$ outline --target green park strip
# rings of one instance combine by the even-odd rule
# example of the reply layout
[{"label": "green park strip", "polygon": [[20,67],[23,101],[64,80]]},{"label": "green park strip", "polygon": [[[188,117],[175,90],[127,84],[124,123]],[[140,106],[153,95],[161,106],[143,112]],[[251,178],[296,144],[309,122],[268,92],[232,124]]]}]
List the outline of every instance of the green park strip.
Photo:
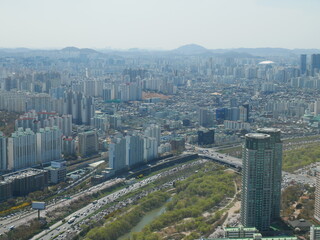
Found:
[{"label": "green park strip", "polygon": [[145,213],[157,208],[163,205],[169,198],[170,194],[166,192],[158,191],[149,195],[145,197],[132,207],[127,209],[127,211],[122,215],[115,217],[111,219],[107,219],[104,226],[96,228],[90,230],[86,237],[88,239],[93,239],[97,240],[101,239],[110,240],[116,239],[122,235],[128,232],[135,224],[141,220]]},{"label": "green park strip", "polygon": [[307,136],[295,138],[284,139],[283,142],[285,144],[291,143],[295,143],[307,141],[318,140],[320,139],[320,135],[316,135],[312,136]]},{"label": "green park strip", "polygon": [[242,150],[242,146],[234,146],[236,147],[232,147],[218,150],[219,153],[230,155],[236,157],[241,158]]},{"label": "green park strip", "polygon": [[[34,235],[42,231],[49,226],[51,226],[61,220],[62,220],[74,212],[78,210],[87,205],[93,201],[101,198],[126,187],[127,186],[123,184],[119,184],[116,186],[111,187],[92,194],[89,196],[82,197],[74,202],[71,206],[67,207],[63,207],[56,210],[51,213],[49,213],[50,219],[46,225],[40,224],[35,223],[29,226],[25,225],[17,227],[16,229],[10,232],[11,239],[16,239],[15,236],[21,236],[23,237],[18,239],[28,239]],[[177,171],[172,175],[165,176],[155,182],[149,184],[133,192],[119,198],[118,201],[123,200],[135,195],[139,193],[160,185],[171,180],[173,180],[181,176],[188,176],[194,173],[194,171],[200,168],[204,164],[201,164],[188,167],[182,171]],[[168,170],[182,165],[187,163],[183,163],[151,173],[148,177]],[[110,203],[95,212],[97,213],[115,204],[116,203]],[[0,240],[7,238],[1,236]],[[27,232],[29,234],[22,234],[23,232]],[[188,163],[192,162],[197,160],[193,160]],[[91,217],[94,214],[90,214]],[[28,227],[27,231],[25,227]],[[89,217],[87,215],[86,219]]]},{"label": "green park strip", "polygon": [[[286,139],[283,141],[284,145],[283,158],[283,165],[282,170],[293,173],[292,172],[313,163],[320,161],[320,142],[316,142],[319,138],[319,134],[315,136],[303,137],[300,138]],[[218,152],[236,157],[241,158],[242,147],[240,146],[224,149],[219,150]]]},{"label": "green park strip", "polygon": [[298,169],[313,163],[320,161],[320,143],[315,143],[313,144],[308,144],[297,149],[289,150],[285,151],[283,155],[283,170],[285,171],[292,172]]},{"label": "green park strip", "polygon": [[[212,224],[219,220],[222,213],[218,210],[223,200],[234,195],[235,191],[235,187],[234,182],[236,175],[231,173],[226,172],[218,165],[208,162],[196,173],[189,177],[185,180],[176,182],[175,187],[175,193],[172,197],[171,201],[165,204],[166,212],[155,219],[144,228],[142,232],[133,234],[132,239],[140,240],[141,239],[162,239],[171,236],[165,231],[170,225],[170,232],[176,234],[184,232],[189,232],[185,235],[190,235],[190,239],[195,236],[196,232],[203,234],[210,233]],[[130,231],[133,226],[133,220],[136,225],[139,221],[137,216],[143,217],[146,212],[135,207],[130,210],[126,211],[126,213],[114,216],[112,220],[109,219],[105,222],[103,227],[93,229],[83,238],[88,239],[114,239]],[[118,225],[128,226],[125,232],[117,228]],[[118,230],[123,234],[114,236]],[[147,197],[141,200],[150,199]],[[141,212],[138,213],[134,212],[137,210]],[[154,208],[161,206],[162,205],[158,205]],[[111,225],[113,222],[115,226]]]}]

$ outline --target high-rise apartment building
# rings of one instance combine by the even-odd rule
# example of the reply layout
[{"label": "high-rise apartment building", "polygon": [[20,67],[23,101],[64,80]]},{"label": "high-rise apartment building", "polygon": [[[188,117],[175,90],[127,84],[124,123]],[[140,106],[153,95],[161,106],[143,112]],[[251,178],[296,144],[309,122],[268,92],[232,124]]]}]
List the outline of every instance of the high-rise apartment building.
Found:
[{"label": "high-rise apartment building", "polygon": [[248,122],[249,120],[249,110],[250,112],[249,104],[243,104],[243,105],[239,107],[240,115],[240,121]]},{"label": "high-rise apartment building", "polygon": [[94,131],[86,131],[88,132],[83,132],[78,134],[79,140],[79,154],[83,157],[84,157],[96,154],[98,153],[98,136],[96,132]]},{"label": "high-rise apartment building", "polygon": [[62,134],[61,130],[57,127],[56,126],[51,128],[50,127],[42,128],[40,129],[38,133],[36,133],[37,141],[37,162],[42,164],[43,163],[47,163],[51,161],[59,160],[61,159],[62,149]]},{"label": "high-rise apartment building", "polygon": [[312,54],[311,57],[311,71],[313,77],[317,71],[318,73],[320,70],[320,54]]},{"label": "high-rise apartment building", "polygon": [[109,165],[113,170],[118,171],[126,168],[126,139],[122,137],[120,138],[115,138],[111,144],[109,144]]},{"label": "high-rise apartment building", "polygon": [[6,139],[2,132],[0,132],[0,171],[2,170],[6,170],[7,168],[7,144]]},{"label": "high-rise apartment building", "polygon": [[315,203],[314,216],[316,220],[320,221],[320,169],[317,169],[316,174],[316,182],[315,199]]},{"label": "high-rise apartment building", "polygon": [[74,156],[76,155],[75,140],[71,137],[64,137],[62,140],[62,152],[65,158],[72,156]]},{"label": "high-rise apartment building", "polygon": [[243,147],[243,158],[242,181],[242,190],[241,213],[241,224],[246,227],[255,227],[260,230],[268,230],[272,219],[272,213],[273,179],[274,145],[272,144],[270,135],[261,133],[251,133],[245,135],[245,143]]},{"label": "high-rise apartment building", "polygon": [[211,127],[213,124],[214,117],[213,112],[212,112],[205,108],[200,108],[199,111],[199,125],[203,127]]},{"label": "high-rise apartment building", "polygon": [[141,136],[137,135],[133,135],[131,136],[126,136],[126,162],[129,167],[129,168],[133,166],[137,165],[143,162],[144,158],[144,151],[143,153],[144,147],[144,140]]},{"label": "high-rise apartment building", "polygon": [[144,137],[144,150],[143,148],[144,156],[144,160],[146,161],[150,161],[158,157],[158,140],[157,142],[156,138],[148,137]]},{"label": "high-rise apartment building", "polygon": [[260,128],[257,132],[270,135],[270,139],[271,149],[273,149],[273,160],[271,172],[272,180],[272,190],[271,195],[272,193],[271,202],[271,220],[274,220],[280,217],[281,199],[281,193],[282,171],[282,150],[281,131],[280,129],[270,128]]},{"label": "high-rise apartment building", "polygon": [[147,137],[155,138],[157,142],[157,145],[160,146],[161,140],[161,130],[159,126],[154,124],[152,124],[146,128],[144,132],[144,135]]},{"label": "high-rise apartment building", "polygon": [[94,113],[94,101],[92,97],[90,96],[84,96],[81,92],[77,92],[69,91],[64,93],[63,104],[63,113],[66,114],[72,114],[72,122],[76,124],[82,124],[89,125],[90,123],[90,119],[93,117]]},{"label": "high-rise apartment building", "polygon": [[10,170],[17,170],[33,166],[38,164],[36,156],[36,136],[34,132],[30,129],[26,129],[24,132],[22,128],[17,129],[8,139],[7,146],[8,168]]},{"label": "high-rise apartment building", "polygon": [[301,54],[300,57],[300,71],[301,75],[302,75],[306,74],[307,66],[307,55],[305,54]]},{"label": "high-rise apartment building", "polygon": [[314,115],[316,116],[320,114],[320,100],[316,100],[314,103]]}]

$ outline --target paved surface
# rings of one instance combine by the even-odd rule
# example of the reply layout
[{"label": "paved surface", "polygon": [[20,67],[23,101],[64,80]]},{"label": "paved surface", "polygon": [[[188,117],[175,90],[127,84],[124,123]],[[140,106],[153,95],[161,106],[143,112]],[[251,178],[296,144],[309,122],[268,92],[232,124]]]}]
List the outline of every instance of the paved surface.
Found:
[{"label": "paved surface", "polygon": [[[105,182],[90,188],[81,193],[77,193],[71,196],[71,199],[62,199],[58,201],[47,206],[46,210],[45,211],[41,211],[41,217],[45,217],[47,212],[52,211],[54,211],[54,209],[69,205],[70,204],[76,199],[77,199],[86,195],[91,195],[91,194],[112,186],[119,183],[124,181],[125,179],[120,178],[116,178]],[[0,222],[0,233],[3,233],[9,231],[10,226],[14,226],[17,227],[24,224],[29,221],[38,217],[38,211],[36,210],[28,210],[30,211],[18,214],[17,214],[8,218],[2,218]]]},{"label": "paved surface", "polygon": [[[68,219],[74,218],[74,222],[70,223],[60,221],[54,225],[49,229],[44,231],[37,235],[32,238],[34,240],[39,239],[43,240],[47,240],[52,239],[56,237],[56,239],[69,239],[68,234],[78,234],[81,230],[79,225],[87,223],[85,219],[90,215],[93,214],[98,210],[106,205],[110,203],[117,202],[116,206],[111,207],[104,212],[103,211],[102,217],[107,214],[121,207],[123,207],[133,201],[133,199],[129,199],[125,201],[118,201],[119,198],[142,187],[147,185],[165,176],[171,175],[175,175],[176,171],[181,171],[185,168],[191,165],[201,164],[207,160],[201,160],[191,163],[187,163],[164,172],[152,176],[125,188],[117,191],[104,197],[100,199],[95,203],[92,203],[86,206],[65,218]],[[91,217],[91,219],[99,220],[98,214]],[[167,184],[174,184],[172,182],[162,184],[166,187]],[[180,178],[175,180],[181,180]]]},{"label": "paved surface", "polygon": [[[212,159],[219,162],[237,166],[242,167],[242,159],[237,158],[224,154],[216,152],[214,149],[203,148],[194,146],[195,151],[199,152],[199,156],[204,156]],[[316,181],[315,177],[310,176],[306,174],[300,173],[302,174],[293,173],[289,173],[284,171],[282,172],[283,182],[282,184],[284,188],[285,187],[289,186],[291,184],[295,183],[308,184],[312,186],[314,186]]]}]

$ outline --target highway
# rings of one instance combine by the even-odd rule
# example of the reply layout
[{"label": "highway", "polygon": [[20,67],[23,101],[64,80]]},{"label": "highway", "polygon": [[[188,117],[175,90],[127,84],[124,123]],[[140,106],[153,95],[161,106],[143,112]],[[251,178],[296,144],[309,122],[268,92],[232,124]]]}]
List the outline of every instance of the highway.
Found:
[{"label": "highway", "polygon": [[[118,199],[123,196],[138,189],[147,185],[165,176],[171,175],[175,175],[176,171],[181,171],[187,167],[191,165],[202,164],[205,160],[199,160],[192,163],[187,163],[164,172],[155,175],[147,178],[139,182],[135,183],[131,185],[126,188],[119,190],[100,199],[96,203],[92,203],[88,205],[77,211],[65,218],[67,221],[65,222],[60,221],[55,224],[48,229],[40,233],[32,238],[34,240],[47,240],[55,238],[56,239],[68,239],[67,235],[72,233],[75,234],[80,232],[81,230],[79,226],[84,223],[89,216],[93,214],[101,208],[111,203],[117,202],[115,207],[113,206],[106,210],[108,213],[112,212],[111,209],[117,209],[117,207],[121,207],[125,206],[134,199],[131,199],[124,201],[119,202]],[[68,223],[68,219],[72,219],[70,218],[74,218],[74,222]],[[97,217],[93,216],[94,220],[98,220]],[[163,185],[166,186],[167,182]]]},{"label": "highway", "polygon": [[[54,209],[58,208],[72,204],[72,201],[86,195],[90,195],[101,190],[114,186],[114,185],[125,181],[125,179],[123,178],[117,178],[102,183],[98,185],[92,187],[82,192],[74,194],[75,195],[70,196],[71,199],[62,199],[58,201],[47,206],[45,211],[41,211],[41,217],[45,217],[47,212],[54,211]],[[30,210],[30,211],[15,215],[8,218],[2,218],[0,222],[0,234],[4,234],[2,233],[9,231],[10,226],[15,225],[13,226],[17,227],[26,223],[26,222],[38,217],[38,213],[37,210]]]},{"label": "highway", "polygon": [[[136,183],[127,188],[122,189],[100,199],[95,203],[88,204],[88,205],[77,211],[65,218],[67,220],[66,222],[60,221],[55,224],[50,228],[33,237],[32,239],[39,239],[46,240],[51,239],[56,236],[61,235],[56,239],[65,239],[65,235],[70,232],[75,230],[74,227],[75,225],[85,219],[88,215],[92,214],[100,208],[107,204],[117,201],[117,199],[126,194],[146,185],[155,180],[157,176],[154,176],[149,178],[138,183]],[[75,218],[73,223],[68,223],[69,218],[70,219],[74,217]]]},{"label": "highway", "polygon": [[[236,158],[225,154],[219,153],[212,149],[197,147],[198,146],[193,146],[195,150],[194,151],[198,152],[200,157],[201,156],[214,161],[225,165],[237,168],[242,168],[242,159]],[[286,187],[291,184],[294,183],[308,184],[312,186],[316,186],[315,185],[316,178],[308,175],[306,174],[300,174],[290,173],[283,171],[282,170],[283,184],[282,182],[283,187]]]},{"label": "highway", "polygon": [[[80,232],[79,226],[89,217],[87,216],[92,214],[107,204],[113,203],[118,201],[117,199],[124,195],[144,186],[154,181],[165,174],[170,174],[172,170],[167,171],[145,179],[126,188],[113,193],[103,198],[99,199],[98,203],[94,204],[90,204],[72,214],[65,218],[67,220],[74,217],[74,222],[72,223],[64,222],[60,221],[52,226],[48,229],[35,236],[33,239],[51,239],[57,236],[59,237],[56,239],[64,239],[68,233]],[[235,168],[240,169],[242,168],[242,159],[237,158],[224,154],[219,153],[214,149],[203,148],[196,146],[190,146],[189,144],[188,149],[185,153],[198,153],[200,157],[212,160],[221,164]],[[46,210],[42,212],[41,216],[45,217],[47,212],[52,211],[56,208],[72,204],[72,201],[77,198],[82,196],[91,194],[126,180],[123,178],[113,179],[95,186],[89,189],[71,196],[73,199],[62,199],[55,203],[48,206]],[[16,227],[23,224],[28,221],[37,217],[37,211],[32,210],[30,212],[10,217],[6,219],[1,219],[0,224],[0,233],[8,231],[10,226],[15,225]],[[294,174],[283,172],[283,181],[282,186],[284,188],[294,183],[308,184],[314,187],[316,179],[305,174]],[[128,204],[123,202],[120,204]],[[114,203],[117,205],[121,203]]]}]

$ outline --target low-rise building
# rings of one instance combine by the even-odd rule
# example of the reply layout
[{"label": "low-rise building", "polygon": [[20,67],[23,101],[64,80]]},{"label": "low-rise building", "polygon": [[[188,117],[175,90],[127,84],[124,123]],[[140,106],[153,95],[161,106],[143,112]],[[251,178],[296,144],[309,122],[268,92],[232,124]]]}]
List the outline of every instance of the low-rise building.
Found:
[{"label": "low-rise building", "polygon": [[50,167],[45,168],[48,172],[48,177],[49,183],[54,184],[61,183],[59,182],[64,182],[66,179],[66,175],[67,171],[66,167],[66,163],[65,161],[61,162],[52,161]]},{"label": "low-rise building", "polygon": [[[25,196],[30,193],[36,191],[42,190],[48,186],[48,171],[37,169],[29,168],[26,169],[7,174],[1,176],[1,190],[0,191],[5,193],[4,198],[1,194],[3,201],[11,197]],[[9,193],[11,189],[11,194]]]},{"label": "low-rise building", "polygon": [[320,240],[320,226],[316,226],[312,225],[310,228],[310,240]]},{"label": "low-rise building", "polygon": [[224,228],[225,238],[252,238],[254,234],[258,233],[258,231],[256,228],[252,227],[246,227],[240,226],[238,227],[228,228]]}]

